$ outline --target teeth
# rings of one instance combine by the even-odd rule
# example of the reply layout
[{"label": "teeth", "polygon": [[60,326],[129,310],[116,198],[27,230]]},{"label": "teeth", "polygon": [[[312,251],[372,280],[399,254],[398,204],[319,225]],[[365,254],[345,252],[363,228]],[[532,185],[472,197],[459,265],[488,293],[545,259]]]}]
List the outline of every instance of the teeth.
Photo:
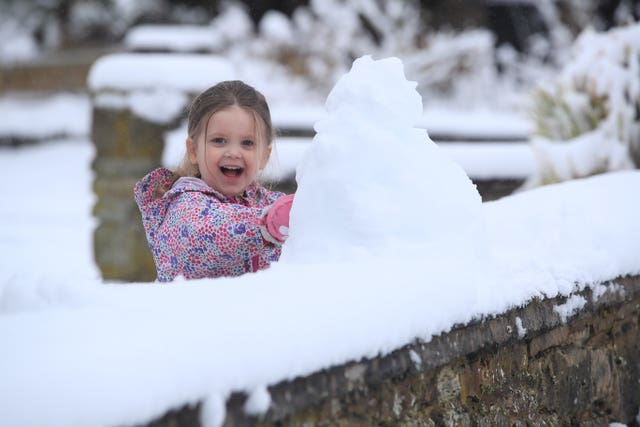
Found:
[{"label": "teeth", "polygon": [[228,176],[239,176],[242,174],[243,168],[238,166],[221,166],[220,169],[222,173]]}]

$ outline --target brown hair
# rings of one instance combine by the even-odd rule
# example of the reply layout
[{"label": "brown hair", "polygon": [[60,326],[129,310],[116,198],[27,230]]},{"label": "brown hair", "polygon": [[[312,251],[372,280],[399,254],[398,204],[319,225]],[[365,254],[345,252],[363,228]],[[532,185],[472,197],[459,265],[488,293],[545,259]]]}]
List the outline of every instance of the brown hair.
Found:
[{"label": "brown hair", "polygon": [[[268,147],[272,143],[274,136],[274,130],[272,125],[270,111],[264,95],[250,85],[238,80],[222,81],[211,87],[196,97],[189,108],[188,119],[188,135],[195,143],[199,134],[204,131],[207,123],[213,114],[222,109],[236,105],[252,113],[255,121],[259,140],[263,139]],[[191,164],[187,153],[174,173],[178,176],[199,176],[197,165]]]}]

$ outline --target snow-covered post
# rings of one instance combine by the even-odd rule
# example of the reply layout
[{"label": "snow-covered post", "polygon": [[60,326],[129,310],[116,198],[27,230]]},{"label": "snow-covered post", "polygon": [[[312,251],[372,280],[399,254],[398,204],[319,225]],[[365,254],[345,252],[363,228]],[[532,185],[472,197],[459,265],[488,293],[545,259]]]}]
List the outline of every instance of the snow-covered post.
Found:
[{"label": "snow-covered post", "polygon": [[554,81],[541,84],[534,92],[532,112],[536,123],[536,136],[532,140],[539,167],[538,175],[528,184],[533,185],[567,180],[615,170],[640,167],[640,24],[617,28],[605,33],[598,33],[588,30],[581,34],[573,48],[572,58]]},{"label": "snow-covered post", "polygon": [[94,256],[104,279],[134,281],[155,280],[155,269],[132,192],[134,183],[151,170],[161,165],[165,131],[177,127],[183,118],[190,99],[194,95],[221,80],[233,78],[232,68],[226,61],[206,55],[146,54],[116,54],[105,56],[96,61],[89,73],[88,82],[93,107],[91,136],[97,154],[92,165],[94,172],[94,188],[97,198],[93,213],[99,221],[94,234]]}]

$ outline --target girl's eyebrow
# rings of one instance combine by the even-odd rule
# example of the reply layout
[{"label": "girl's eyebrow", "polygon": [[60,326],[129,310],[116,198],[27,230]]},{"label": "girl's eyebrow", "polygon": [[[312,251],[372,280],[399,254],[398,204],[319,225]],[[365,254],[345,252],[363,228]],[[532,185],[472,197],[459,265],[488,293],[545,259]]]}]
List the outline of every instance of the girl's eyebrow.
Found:
[{"label": "girl's eyebrow", "polygon": [[240,137],[241,140],[248,140],[257,141],[258,139],[257,135],[253,134],[245,134]]},{"label": "girl's eyebrow", "polygon": [[[227,133],[226,132],[214,131],[216,130],[209,132],[205,135],[208,137],[215,136],[222,136],[226,137]],[[258,139],[258,136],[255,134],[246,133],[248,134],[244,134],[239,138],[244,139]]]}]

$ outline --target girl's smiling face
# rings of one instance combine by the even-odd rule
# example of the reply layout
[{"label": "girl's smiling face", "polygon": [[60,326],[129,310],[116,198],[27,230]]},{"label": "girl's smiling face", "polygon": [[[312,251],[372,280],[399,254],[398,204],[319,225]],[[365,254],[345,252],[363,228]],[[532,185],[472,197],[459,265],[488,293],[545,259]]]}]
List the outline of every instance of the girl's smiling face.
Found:
[{"label": "girl's smiling face", "polygon": [[243,194],[246,189],[255,179],[259,171],[265,167],[269,158],[271,147],[267,145],[256,124],[253,113],[235,105],[216,111],[209,119],[195,141],[188,137],[186,142],[188,155],[192,164],[197,165],[201,175],[201,179],[214,189],[228,197],[232,197]]}]

